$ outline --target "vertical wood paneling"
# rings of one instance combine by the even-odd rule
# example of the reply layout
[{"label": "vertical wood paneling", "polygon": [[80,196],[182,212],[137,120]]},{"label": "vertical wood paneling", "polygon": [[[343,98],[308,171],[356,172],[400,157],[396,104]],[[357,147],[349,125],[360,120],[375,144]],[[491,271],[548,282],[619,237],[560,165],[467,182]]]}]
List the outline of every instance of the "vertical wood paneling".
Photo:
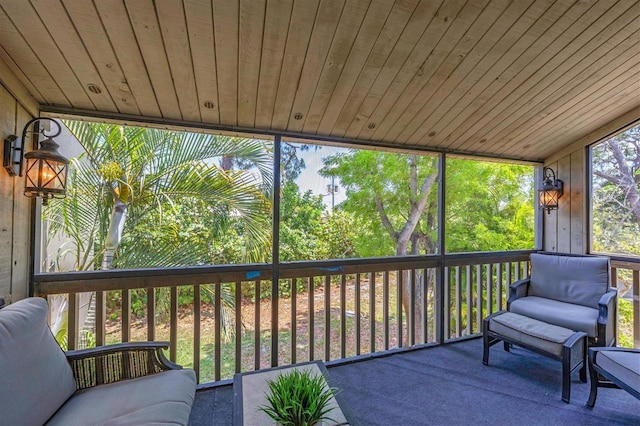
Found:
[{"label": "vertical wood paneling", "polygon": [[585,231],[585,221],[587,217],[587,211],[585,201],[585,183],[586,179],[585,172],[585,148],[571,154],[571,170],[570,174],[571,186],[569,194],[570,209],[571,213],[570,220],[571,233],[570,240],[571,245],[570,252],[576,254],[586,254],[587,243],[587,239]]},{"label": "vertical wood paneling", "polygon": [[[558,221],[557,217],[558,211],[554,210],[548,213],[545,209],[542,213],[543,219],[542,218],[543,230],[543,249],[546,251],[557,252],[558,229],[557,225]],[[551,167],[557,174],[558,166],[558,162],[547,164],[544,167]]]},{"label": "vertical wood paneling", "polygon": [[557,212],[557,251],[563,253],[569,253],[571,249],[571,203],[572,193],[571,170],[571,156],[566,156],[558,161],[557,169],[555,169],[556,177],[564,182],[564,194],[559,200],[559,206]]},{"label": "vertical wood paneling", "polygon": [[[8,176],[4,169],[0,171],[0,297],[5,298],[7,303],[11,300],[13,249],[14,230],[13,225],[14,182],[17,178]],[[15,100],[3,86],[0,86],[0,137],[2,141],[9,135],[15,134],[16,130],[16,115],[17,103]]]},{"label": "vertical wood paneling", "polygon": [[[20,176],[13,179],[13,211],[12,262],[11,278],[12,284],[12,300],[22,299],[28,296],[29,287],[28,283],[31,258],[30,251],[31,205],[33,201],[23,195],[24,185],[24,180]],[[19,103],[16,108],[16,134],[20,132],[32,117]]]}]

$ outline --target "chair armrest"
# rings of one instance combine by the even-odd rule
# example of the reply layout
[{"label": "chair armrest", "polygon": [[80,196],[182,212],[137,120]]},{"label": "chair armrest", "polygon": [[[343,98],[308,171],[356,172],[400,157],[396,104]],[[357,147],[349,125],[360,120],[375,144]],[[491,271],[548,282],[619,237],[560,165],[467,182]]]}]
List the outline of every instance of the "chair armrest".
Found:
[{"label": "chair armrest", "polygon": [[617,289],[611,289],[601,297],[598,303],[598,334],[596,344],[598,346],[611,346],[615,345],[616,336],[615,323],[615,316],[617,304]]},{"label": "chair armrest", "polygon": [[530,282],[530,277],[517,281],[511,284],[509,288],[509,296],[507,302],[507,310],[511,309],[510,308],[510,304],[514,301],[519,298],[524,297],[528,294],[528,290]]},{"label": "chair armrest", "polygon": [[78,390],[95,386],[157,373],[168,370],[177,369],[182,369],[182,367],[168,360],[164,355],[163,350],[169,347],[169,342],[130,342],[87,349],[75,350],[66,352],[67,359],[72,369],[76,382],[76,386]]}]

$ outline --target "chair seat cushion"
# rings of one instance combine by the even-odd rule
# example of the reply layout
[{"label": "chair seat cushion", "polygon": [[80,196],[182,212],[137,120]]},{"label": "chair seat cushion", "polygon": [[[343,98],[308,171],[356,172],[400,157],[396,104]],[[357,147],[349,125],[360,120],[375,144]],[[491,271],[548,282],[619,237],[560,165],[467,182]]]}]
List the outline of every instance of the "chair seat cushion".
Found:
[{"label": "chair seat cushion", "polygon": [[160,373],[129,380],[125,380],[82,390],[75,393],[51,419],[47,424],[54,425],[98,425],[107,424],[128,425],[151,424],[187,424],[195,395],[196,379],[194,370],[171,370]]},{"label": "chair seat cushion", "polygon": [[640,353],[636,352],[614,351],[601,350],[596,355],[595,364],[599,366],[620,381],[640,393]]},{"label": "chair seat cushion", "polygon": [[598,310],[593,308],[535,296],[528,296],[514,300],[510,305],[509,311],[515,313],[572,330],[585,332],[590,337],[596,337],[597,329]]}]

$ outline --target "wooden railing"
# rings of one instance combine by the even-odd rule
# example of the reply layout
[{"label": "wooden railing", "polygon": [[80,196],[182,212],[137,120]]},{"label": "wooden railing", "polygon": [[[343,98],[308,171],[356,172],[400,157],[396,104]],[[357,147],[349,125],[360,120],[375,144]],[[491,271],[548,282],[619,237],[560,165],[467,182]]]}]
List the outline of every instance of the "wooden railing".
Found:
[{"label": "wooden railing", "polygon": [[[370,259],[283,263],[276,270],[270,265],[204,266],[181,268],[79,272],[59,274],[40,274],[35,276],[35,294],[43,296],[61,295],[68,298],[68,349],[78,348],[89,333],[95,345],[142,340],[169,340],[171,360],[195,369],[201,383],[230,379],[234,373],[317,359],[328,361],[348,359],[449,341],[480,334],[482,318],[505,307],[509,284],[528,274],[529,251]],[[633,269],[634,321],[630,329],[638,347],[638,272],[640,264],[613,263],[614,277],[624,268]],[[84,332],[79,320],[81,294],[91,294],[95,319],[90,330]],[[279,277],[277,292],[272,279],[275,273]]]},{"label": "wooden railing", "polygon": [[623,346],[640,348],[640,260],[636,259],[622,258],[613,257],[611,261],[611,271],[612,283],[618,290],[618,337],[617,341],[619,346]]}]

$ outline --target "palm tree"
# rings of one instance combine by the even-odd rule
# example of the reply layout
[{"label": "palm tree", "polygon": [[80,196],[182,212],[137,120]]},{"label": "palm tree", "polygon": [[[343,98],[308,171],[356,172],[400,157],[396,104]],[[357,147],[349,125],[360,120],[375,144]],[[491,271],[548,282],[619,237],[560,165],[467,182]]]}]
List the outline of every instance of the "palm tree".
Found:
[{"label": "palm tree", "polygon": [[[118,250],[125,234],[144,221],[157,221],[156,228],[162,229],[163,213],[186,200],[197,200],[205,203],[208,208],[204,214],[233,219],[234,223],[240,223],[243,231],[243,249],[240,261],[264,261],[265,248],[270,244],[270,195],[272,175],[272,152],[264,141],[225,137],[202,134],[73,121],[64,121],[85,150],[83,156],[71,160],[66,199],[54,200],[44,213],[51,234],[63,234],[67,240],[55,255],[55,260],[70,254],[75,263],[74,270],[111,269],[116,258],[118,267],[129,268],[189,265],[212,262],[192,245],[177,247],[161,239],[155,243],[153,255],[146,251],[135,249],[135,244],[120,256]],[[244,169],[228,170],[220,166],[220,158],[238,158]],[[48,269],[60,270],[56,262],[49,261]]]}]

